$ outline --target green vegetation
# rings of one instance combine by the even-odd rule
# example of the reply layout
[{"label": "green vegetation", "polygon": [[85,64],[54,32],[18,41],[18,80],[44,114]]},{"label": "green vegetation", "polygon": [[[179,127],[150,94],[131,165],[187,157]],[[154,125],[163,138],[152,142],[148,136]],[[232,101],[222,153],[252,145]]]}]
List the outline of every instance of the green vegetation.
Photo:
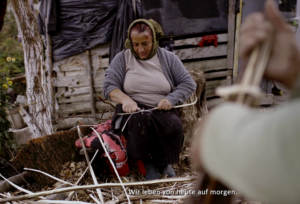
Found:
[{"label": "green vegetation", "polygon": [[[22,44],[18,40],[18,30],[17,25],[15,21],[13,12],[7,11],[5,16],[4,23],[3,27],[0,33],[0,77],[7,77],[11,78],[19,75],[20,74],[25,73],[24,60],[23,49]],[[24,95],[26,91],[25,85],[20,83],[16,83],[11,87],[15,93]],[[9,62],[6,60],[8,57],[16,59],[13,63]]]},{"label": "green vegetation", "polygon": [[13,12],[7,11],[5,16],[3,28],[0,32],[0,157],[5,159],[9,159],[14,156],[12,152],[16,149],[16,145],[13,141],[13,137],[12,132],[8,131],[11,126],[11,122],[7,120],[7,114],[6,110],[12,106],[8,102],[9,98],[8,91],[12,90],[16,94],[20,94],[24,95],[26,92],[26,85],[19,83],[12,83],[11,78],[19,75],[20,74],[25,73],[24,61],[23,56],[23,49],[22,44],[18,40],[18,30],[17,25],[15,21]]}]

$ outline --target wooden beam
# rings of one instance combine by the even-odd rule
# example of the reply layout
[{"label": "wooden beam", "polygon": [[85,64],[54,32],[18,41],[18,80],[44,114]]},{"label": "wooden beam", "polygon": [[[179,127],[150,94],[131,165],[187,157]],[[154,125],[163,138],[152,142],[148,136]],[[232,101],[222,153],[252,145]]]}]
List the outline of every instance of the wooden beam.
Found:
[{"label": "wooden beam", "polygon": [[228,31],[227,56],[227,67],[228,69],[232,69],[234,65],[234,51],[235,33],[235,24],[236,16],[235,12],[236,4],[236,0],[229,0],[228,20]]},{"label": "wooden beam", "polygon": [[86,52],[88,60],[88,77],[90,93],[90,99],[91,111],[92,115],[95,115],[96,113],[95,101],[94,97],[93,80],[93,74],[91,58],[90,54],[90,50],[86,50]]},{"label": "wooden beam", "polygon": [[204,72],[215,70],[219,70],[226,69],[227,65],[227,59],[225,58],[221,59],[207,60],[203,61],[189,62],[183,63],[187,70],[188,69],[194,69],[192,68],[198,69]]},{"label": "wooden beam", "polygon": [[239,39],[240,34],[240,30],[242,18],[242,14],[243,2],[242,0],[239,0],[240,8],[240,10],[236,17],[236,25],[235,42],[234,59],[233,77],[233,82],[236,82],[237,78],[238,69],[239,63],[239,43],[240,37]]},{"label": "wooden beam", "polygon": [[182,60],[191,59],[195,59],[213,57],[226,56],[227,54],[227,49],[228,49],[226,44],[222,45],[217,46],[219,47],[209,46],[205,47],[201,48],[201,47],[194,48],[190,48],[184,49],[174,50],[174,53]]},{"label": "wooden beam", "polygon": [[[174,45],[176,48],[176,46],[193,45],[198,45],[202,38],[203,37],[198,37],[194,38],[189,38],[185,39],[177,40],[174,41]],[[217,35],[218,37],[218,43],[223,42],[227,42],[228,40],[228,38],[227,33],[225,34],[221,34]]]}]

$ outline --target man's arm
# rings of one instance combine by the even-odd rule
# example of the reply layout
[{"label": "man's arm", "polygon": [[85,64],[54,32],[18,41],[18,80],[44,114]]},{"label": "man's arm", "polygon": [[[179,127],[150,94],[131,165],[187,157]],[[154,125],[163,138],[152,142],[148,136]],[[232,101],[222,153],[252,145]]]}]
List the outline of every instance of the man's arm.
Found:
[{"label": "man's arm", "polygon": [[300,199],[300,180],[300,161],[299,157],[300,153],[300,100],[295,100],[287,106],[270,113],[260,113],[256,110],[252,110],[244,106],[235,104],[227,104],[215,109],[210,115],[202,132],[201,146],[198,151],[204,169],[216,178],[223,182],[231,188],[240,192],[247,197],[264,202],[273,203],[299,203]]}]

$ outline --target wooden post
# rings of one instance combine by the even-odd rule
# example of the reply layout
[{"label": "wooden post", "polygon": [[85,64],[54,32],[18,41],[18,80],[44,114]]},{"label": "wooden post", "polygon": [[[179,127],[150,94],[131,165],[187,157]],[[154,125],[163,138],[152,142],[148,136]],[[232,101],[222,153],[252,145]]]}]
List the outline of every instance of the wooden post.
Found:
[{"label": "wooden post", "polygon": [[234,59],[233,76],[233,83],[235,83],[237,78],[237,74],[239,65],[238,55],[239,51],[239,42],[240,30],[242,18],[242,12],[243,4],[243,0],[241,0],[239,1],[240,5],[240,10],[238,14],[237,13],[236,22],[236,27],[235,42]]},{"label": "wooden post", "polygon": [[228,35],[227,54],[227,68],[229,69],[233,69],[234,63],[234,55],[235,37],[235,22],[236,13],[235,15],[236,0],[229,0],[228,17]]},{"label": "wooden post", "polygon": [[92,68],[91,57],[90,50],[86,50],[86,52],[88,59],[88,75],[90,91],[90,95],[91,111],[91,112],[94,117],[96,115],[96,111],[94,95],[93,84],[93,73]]},{"label": "wooden post", "polygon": [[55,100],[53,87],[52,78],[53,63],[52,59],[52,41],[51,37],[48,33],[47,24],[48,24],[48,20],[46,17],[45,21],[46,37],[47,46],[46,53],[46,65],[48,74],[47,77],[47,83],[50,96],[50,102],[51,106],[50,111],[51,109],[52,116],[55,116]]}]

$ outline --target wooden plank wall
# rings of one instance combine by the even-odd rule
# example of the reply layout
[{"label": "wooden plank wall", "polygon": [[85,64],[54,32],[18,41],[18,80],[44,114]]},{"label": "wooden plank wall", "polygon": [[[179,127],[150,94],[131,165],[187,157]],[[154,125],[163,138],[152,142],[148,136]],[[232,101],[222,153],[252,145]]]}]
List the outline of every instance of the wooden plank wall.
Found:
[{"label": "wooden plank wall", "polygon": [[[95,120],[94,116],[91,115],[90,90],[90,84],[88,80],[88,57],[85,52],[54,63],[53,69],[56,73],[53,84],[56,90],[55,96],[57,113],[60,119],[55,128],[64,129],[71,127],[79,120],[90,124],[100,122]],[[93,73],[94,96],[96,109],[96,118],[108,119],[112,117],[113,110],[112,106],[101,101],[99,97],[104,98],[102,91],[102,83],[103,85],[105,71],[109,63],[109,53],[110,43],[93,48],[91,51],[91,58]]]},{"label": "wooden plank wall", "polygon": [[213,45],[207,45],[202,48],[198,45],[202,38],[203,37],[186,38],[184,39],[174,40],[174,52],[182,61],[184,65],[187,69],[198,69],[204,72],[206,77],[207,82],[206,87],[206,95],[208,103],[208,108],[212,108],[223,101],[216,95],[215,91],[217,87],[223,86],[227,86],[232,84],[232,80],[233,66],[228,67],[228,59],[227,55],[228,51],[228,33],[217,34],[218,40],[218,46],[216,47]]},{"label": "wooden plank wall", "polygon": [[[54,63],[54,68],[52,69],[56,72],[56,76],[54,79],[54,86],[56,90],[55,96],[58,109],[57,112],[60,118],[65,118],[55,127],[60,128],[68,127],[74,125],[74,121],[79,120],[82,116],[81,121],[87,121],[86,118],[91,117],[90,92],[88,77],[87,63],[88,58],[85,52]],[[218,35],[218,46],[209,45],[202,48],[198,45],[202,37],[174,40],[174,53],[180,58],[187,69],[195,68],[203,71],[207,79],[206,92],[209,108],[221,100],[216,100],[215,89],[220,86],[230,85],[232,82],[232,68],[228,69],[227,66],[227,49],[228,51],[227,41],[228,35],[226,33]],[[98,46],[91,50],[93,73],[94,94],[97,117],[106,116],[103,119],[111,118],[113,110],[111,105],[102,102],[99,98],[99,96],[103,98],[102,87],[105,71],[109,64],[109,44],[104,44],[106,45]]]}]

